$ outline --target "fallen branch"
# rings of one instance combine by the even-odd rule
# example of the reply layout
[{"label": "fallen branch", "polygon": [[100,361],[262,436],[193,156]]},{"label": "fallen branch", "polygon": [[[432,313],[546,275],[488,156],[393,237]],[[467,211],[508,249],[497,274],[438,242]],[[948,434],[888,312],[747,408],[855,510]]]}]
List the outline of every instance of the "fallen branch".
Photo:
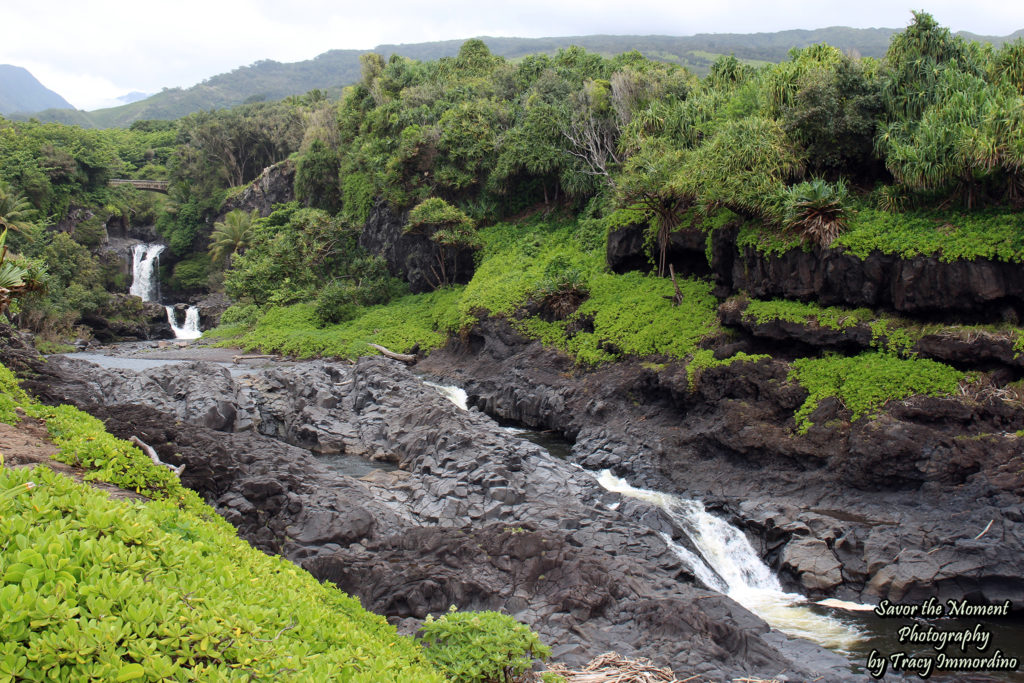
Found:
[{"label": "fallen branch", "polygon": [[978,540],[987,533],[994,523],[994,518],[988,524],[981,533],[974,537],[974,540]]},{"label": "fallen branch", "polygon": [[415,355],[411,354],[402,354],[394,352],[378,344],[370,343],[368,346],[378,351],[382,355],[388,358],[408,363],[415,363],[417,359]]},{"label": "fallen branch", "polygon": [[145,454],[149,456],[152,461],[155,465],[167,467],[176,475],[180,477],[185,468],[185,464],[178,466],[171,465],[160,460],[155,450],[136,436],[133,436],[128,440],[139,447]]},{"label": "fallen branch", "polygon": [[265,359],[273,359],[278,358],[278,354],[265,354],[261,355],[239,355],[233,356],[233,362],[237,363],[242,360]]}]

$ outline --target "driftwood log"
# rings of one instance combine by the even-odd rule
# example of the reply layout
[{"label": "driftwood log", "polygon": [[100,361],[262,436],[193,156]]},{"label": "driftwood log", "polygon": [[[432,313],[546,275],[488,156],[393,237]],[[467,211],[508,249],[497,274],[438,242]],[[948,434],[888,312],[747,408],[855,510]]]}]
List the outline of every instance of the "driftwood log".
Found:
[{"label": "driftwood log", "polygon": [[149,456],[153,463],[157,465],[166,467],[179,477],[185,468],[185,464],[178,466],[171,465],[160,460],[154,449],[136,436],[132,436],[129,440],[141,449],[145,454]]},{"label": "driftwood log", "polygon": [[417,359],[415,355],[411,354],[402,354],[394,352],[378,344],[371,343],[367,345],[376,350],[383,356],[406,363],[415,363]]}]

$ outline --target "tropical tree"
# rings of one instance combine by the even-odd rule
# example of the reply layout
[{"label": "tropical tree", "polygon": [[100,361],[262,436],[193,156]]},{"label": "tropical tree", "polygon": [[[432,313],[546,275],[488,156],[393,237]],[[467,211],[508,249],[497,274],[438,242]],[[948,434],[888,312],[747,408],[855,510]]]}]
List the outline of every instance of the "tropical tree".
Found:
[{"label": "tropical tree", "polygon": [[5,231],[8,227],[17,230],[24,230],[30,221],[30,216],[35,212],[30,202],[23,194],[15,192],[9,184],[0,179],[0,222]]},{"label": "tropical tree", "polygon": [[253,223],[259,216],[257,209],[247,213],[238,208],[226,214],[224,221],[216,223],[210,238],[209,254],[213,263],[229,262],[232,256],[243,252],[251,243]]},{"label": "tropical tree", "polygon": [[434,272],[438,287],[456,282],[458,258],[455,252],[462,249],[479,249],[482,245],[475,232],[473,220],[462,211],[440,198],[432,197],[420,203],[410,211],[408,222],[404,230],[408,233],[423,231],[437,246],[436,256],[439,268]]},{"label": "tropical tree", "polygon": [[9,258],[6,242],[8,234],[8,228],[1,217],[0,224],[4,225],[0,235],[0,314],[5,313],[13,299],[29,292],[41,289],[42,283],[30,268]]},{"label": "tropical tree", "polygon": [[797,230],[806,238],[823,247],[828,247],[846,228],[846,210],[845,203],[848,195],[846,185],[842,180],[832,185],[819,177],[807,182],[803,182],[788,188],[785,196],[783,223],[785,227]]},{"label": "tropical tree", "polygon": [[658,249],[658,276],[665,276],[667,251],[670,234],[677,228],[685,211],[690,208],[696,198],[692,189],[685,188],[678,173],[686,150],[671,147],[665,139],[651,138],[643,141],[638,151],[630,157],[616,183],[616,199],[621,206],[641,208],[646,214],[652,216],[657,228],[656,242]]}]

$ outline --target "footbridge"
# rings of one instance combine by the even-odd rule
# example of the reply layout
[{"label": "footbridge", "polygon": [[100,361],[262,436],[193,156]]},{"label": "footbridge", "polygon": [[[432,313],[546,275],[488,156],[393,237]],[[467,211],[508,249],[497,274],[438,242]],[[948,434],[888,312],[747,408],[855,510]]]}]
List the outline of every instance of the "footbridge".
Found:
[{"label": "footbridge", "polygon": [[108,185],[130,185],[138,189],[158,192],[168,194],[169,181],[149,180],[121,179],[110,179]]}]

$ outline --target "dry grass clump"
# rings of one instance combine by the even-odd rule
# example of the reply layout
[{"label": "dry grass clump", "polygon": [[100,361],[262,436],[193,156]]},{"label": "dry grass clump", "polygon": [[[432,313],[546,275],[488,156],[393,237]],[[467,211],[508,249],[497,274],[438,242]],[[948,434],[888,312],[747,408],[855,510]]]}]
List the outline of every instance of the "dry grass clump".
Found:
[{"label": "dry grass clump", "polygon": [[[547,671],[561,676],[569,683],[698,683],[704,679],[701,675],[696,675],[680,679],[668,668],[657,668],[648,659],[629,659],[614,652],[610,652],[598,656],[580,670],[572,670],[561,664],[550,664]],[[733,683],[778,683],[778,681],[753,678],[735,679]]]}]

